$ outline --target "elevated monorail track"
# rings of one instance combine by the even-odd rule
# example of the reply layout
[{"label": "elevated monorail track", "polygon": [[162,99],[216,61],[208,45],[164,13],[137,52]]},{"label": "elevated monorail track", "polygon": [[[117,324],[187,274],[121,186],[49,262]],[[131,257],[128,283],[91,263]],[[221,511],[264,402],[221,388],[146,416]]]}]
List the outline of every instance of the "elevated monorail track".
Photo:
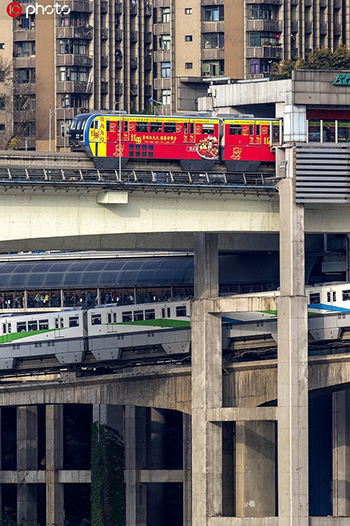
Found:
[{"label": "elevated monorail track", "polygon": [[130,190],[135,189],[152,190],[161,188],[166,191],[177,191],[181,188],[191,190],[197,189],[221,192],[226,191],[253,191],[277,193],[277,181],[273,173],[265,172],[254,173],[228,172],[195,172],[150,170],[133,170],[129,169],[115,170],[107,170],[75,168],[5,167],[0,166],[0,188],[6,189],[16,187],[32,187],[44,189],[52,188],[90,189],[94,188],[122,190],[126,188]]}]

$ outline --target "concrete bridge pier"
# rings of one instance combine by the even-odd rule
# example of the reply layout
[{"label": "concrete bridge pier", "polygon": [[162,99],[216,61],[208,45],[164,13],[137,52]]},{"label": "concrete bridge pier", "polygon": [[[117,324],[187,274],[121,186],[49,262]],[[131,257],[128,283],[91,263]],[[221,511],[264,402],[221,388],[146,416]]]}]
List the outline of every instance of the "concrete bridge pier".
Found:
[{"label": "concrete bridge pier", "polygon": [[46,497],[46,524],[55,524],[58,526],[63,526],[64,522],[64,487],[62,483],[59,483],[59,470],[63,469],[63,404],[51,405],[46,405]]},{"label": "concrete bridge pier", "polygon": [[333,415],[333,490],[332,494],[333,506],[333,516],[338,517],[350,517],[350,390],[343,390],[332,395]]}]

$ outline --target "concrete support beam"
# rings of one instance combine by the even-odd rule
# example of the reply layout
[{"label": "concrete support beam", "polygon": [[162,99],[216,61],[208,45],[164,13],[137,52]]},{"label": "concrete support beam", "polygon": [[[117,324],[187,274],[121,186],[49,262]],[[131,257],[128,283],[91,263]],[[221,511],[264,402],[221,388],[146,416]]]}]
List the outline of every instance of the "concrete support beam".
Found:
[{"label": "concrete support beam", "polygon": [[28,407],[17,407],[17,469],[19,476],[24,481],[17,484],[17,519],[19,523],[21,520],[37,522],[37,485],[26,484],[26,472],[30,470],[36,470],[38,466],[38,415],[36,406]]},{"label": "concrete support beam", "polygon": [[59,482],[59,470],[63,469],[63,405],[47,405],[46,408],[46,524],[54,524],[58,526],[63,526],[64,522],[64,488],[63,484]]},{"label": "concrete support beam", "polygon": [[[166,421],[165,411],[160,409],[151,408],[149,411],[149,429],[150,433],[148,438],[147,459],[148,474],[151,475],[153,470],[164,470],[164,436]],[[164,484],[158,482],[158,477],[152,479],[154,483],[147,486],[147,522],[155,526],[163,526],[165,519],[165,505],[164,501],[165,493],[165,489]],[[169,474],[163,473],[163,474],[169,481]],[[149,478],[146,482],[152,482]]]},{"label": "concrete support beam", "polygon": [[222,406],[222,346],[221,323],[220,317],[210,314],[213,310],[213,301],[207,298],[218,296],[218,265],[217,236],[210,234],[195,234],[194,245],[195,250],[194,255],[195,272],[194,280],[195,300],[192,305],[191,319],[192,331],[192,526],[204,526],[209,525],[210,517],[222,515],[222,438],[221,423],[217,424],[209,422],[208,411]]},{"label": "concrete support beam", "polygon": [[293,180],[293,148],[285,150],[285,159],[288,165],[287,178],[280,181],[280,296],[277,300],[278,316],[278,438],[279,526],[309,526],[308,490],[308,352],[307,329],[307,300],[305,296],[304,229],[304,208],[295,204]]},{"label": "concrete support beam", "polygon": [[350,515],[350,419],[350,390],[345,390],[333,394],[333,487],[333,516],[338,517],[349,517]]}]

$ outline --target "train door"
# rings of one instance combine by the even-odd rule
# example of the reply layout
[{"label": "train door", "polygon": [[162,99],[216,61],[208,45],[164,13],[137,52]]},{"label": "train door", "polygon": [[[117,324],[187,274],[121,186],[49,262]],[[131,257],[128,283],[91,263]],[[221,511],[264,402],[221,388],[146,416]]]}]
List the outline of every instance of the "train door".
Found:
[{"label": "train door", "polygon": [[107,313],[107,333],[110,333],[117,332],[117,313],[111,310],[111,311]]},{"label": "train door", "polygon": [[191,144],[195,143],[195,136],[194,132],[195,130],[195,126],[193,122],[184,122],[184,132],[183,139],[185,144]]},{"label": "train door", "polygon": [[64,320],[62,316],[58,315],[55,317],[54,324],[55,329],[54,334],[55,338],[58,338],[63,337],[63,333],[62,329],[64,328]]},{"label": "train door", "polygon": [[7,342],[12,340],[10,340],[11,328],[11,323],[4,321],[2,324],[2,334],[3,342]]}]

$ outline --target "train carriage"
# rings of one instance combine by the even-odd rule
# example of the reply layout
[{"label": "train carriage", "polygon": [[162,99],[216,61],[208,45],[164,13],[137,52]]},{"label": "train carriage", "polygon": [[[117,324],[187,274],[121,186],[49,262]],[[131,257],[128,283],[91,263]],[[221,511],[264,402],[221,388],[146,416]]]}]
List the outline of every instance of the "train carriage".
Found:
[{"label": "train carriage", "polygon": [[119,164],[119,157],[121,157],[121,166],[124,167],[129,160],[154,160],[177,161],[184,170],[210,170],[219,158],[219,118],[199,118],[174,116],[164,117],[130,115],[124,116],[114,115],[94,115],[88,119],[85,128],[85,149],[94,160],[97,167],[117,169]]},{"label": "train carriage", "polygon": [[253,119],[225,118],[223,121],[223,132],[222,159],[229,171],[235,171],[239,170],[246,171],[254,171],[258,169],[261,163],[273,163],[275,160],[275,155],[271,148],[272,143],[279,143],[280,133],[280,124],[278,120],[262,119]]}]

